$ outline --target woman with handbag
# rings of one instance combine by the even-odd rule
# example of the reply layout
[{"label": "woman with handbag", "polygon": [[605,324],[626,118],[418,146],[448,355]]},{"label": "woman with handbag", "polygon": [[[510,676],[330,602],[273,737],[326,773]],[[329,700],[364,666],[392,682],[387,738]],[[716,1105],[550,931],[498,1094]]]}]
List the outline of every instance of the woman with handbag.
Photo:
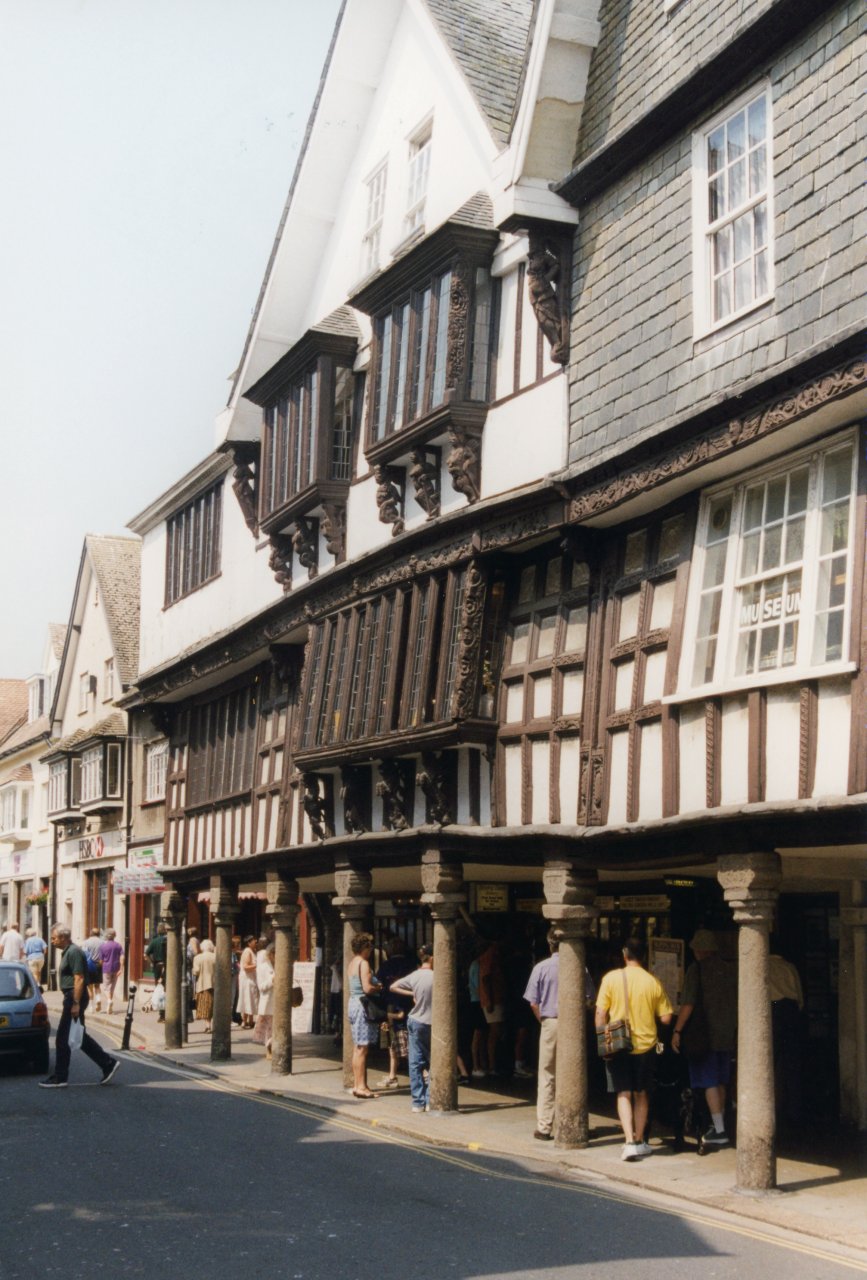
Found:
[{"label": "woman with handbag", "polygon": [[380,1020],[371,1014],[368,1000],[380,994],[382,987],[371,971],[370,958],[373,951],[374,939],[369,933],[358,933],[352,940],[353,957],[348,968],[348,984],[349,992],[348,1015],[354,1048],[352,1058],[353,1082],[352,1095],[363,1100],[380,1096],[369,1089],[367,1078],[367,1058],[370,1045],[379,1043]]}]

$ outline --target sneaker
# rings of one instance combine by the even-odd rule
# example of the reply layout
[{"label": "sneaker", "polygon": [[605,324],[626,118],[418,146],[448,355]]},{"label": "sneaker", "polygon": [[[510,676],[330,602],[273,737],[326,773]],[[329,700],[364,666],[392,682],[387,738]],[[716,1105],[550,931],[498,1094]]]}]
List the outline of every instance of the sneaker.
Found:
[{"label": "sneaker", "polygon": [[100,1084],[105,1085],[109,1083],[119,1068],[120,1064],[120,1060],[115,1058],[110,1063],[103,1073],[103,1074]]},{"label": "sneaker", "polygon": [[638,1156],[645,1157],[653,1154],[653,1148],[645,1141],[634,1143]]},{"label": "sneaker", "polygon": [[718,1132],[712,1125],[702,1136],[701,1142],[706,1146],[710,1145],[715,1146],[725,1146],[729,1145],[729,1140],[725,1132]]},{"label": "sneaker", "polygon": [[545,1141],[549,1141],[553,1140],[553,1135],[551,1132],[547,1132],[536,1129],[533,1134],[534,1139]]},{"label": "sneaker", "polygon": [[528,1079],[533,1078],[533,1072],[522,1064],[516,1064],[514,1068],[513,1074],[515,1078],[524,1079]]},{"label": "sneaker", "polygon": [[64,1080],[60,1080],[55,1074],[40,1082],[39,1083],[39,1087],[48,1088],[63,1088],[68,1087],[68,1082]]},{"label": "sneaker", "polygon": [[640,1154],[638,1145],[634,1143],[626,1143],[623,1148],[621,1154],[621,1161],[634,1162],[640,1158]]}]

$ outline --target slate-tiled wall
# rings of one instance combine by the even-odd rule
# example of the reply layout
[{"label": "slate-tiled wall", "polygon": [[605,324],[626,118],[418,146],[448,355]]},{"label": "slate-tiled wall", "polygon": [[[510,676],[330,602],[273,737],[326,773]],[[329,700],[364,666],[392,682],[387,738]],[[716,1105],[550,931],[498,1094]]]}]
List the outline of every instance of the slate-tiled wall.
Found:
[{"label": "slate-tiled wall", "polygon": [[[692,125],[583,209],[575,243],[570,391],[570,464],[598,462],[707,406],[737,384],[792,361],[865,321],[867,289],[864,163],[867,114],[859,104],[859,87],[865,80],[864,13],[858,4],[841,4],[782,53],[769,70],[773,101],[775,297],[746,320],[694,343],[693,336],[691,149]],[[759,81],[753,78],[733,87],[695,126]]]}]

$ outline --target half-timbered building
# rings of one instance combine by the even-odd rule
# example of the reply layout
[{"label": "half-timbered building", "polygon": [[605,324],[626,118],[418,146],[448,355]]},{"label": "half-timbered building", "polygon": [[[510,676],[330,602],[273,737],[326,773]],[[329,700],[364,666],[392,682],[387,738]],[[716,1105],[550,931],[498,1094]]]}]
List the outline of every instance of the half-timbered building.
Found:
[{"label": "half-timbered building", "polygon": [[[366,923],[435,941],[433,1105],[455,1107],[456,921],[462,912],[542,913],[561,935],[561,1024],[581,1028],[586,956],[602,965],[628,931],[685,940],[699,922],[740,929],[742,1014],[758,1031],[746,1071],[764,1082],[748,1115],[767,1156],[773,1129],[766,954],[771,915],[804,960],[816,1035],[841,1063],[829,1089],[865,1125],[863,1044],[849,1027],[864,990],[863,444],[858,300],[852,251],[852,22],[845,4],[818,15],[796,0],[772,0],[705,11],[688,2],[531,0],[346,0],[212,459],[132,524],[144,537],[142,658],[135,709],[167,736],[163,913],[170,927],[168,1038],[180,1037],[180,926],[206,898],[219,953],[213,1055],[230,1051],[230,939],[251,893],[277,934],[274,1070],[290,1070],[289,992],[300,894],[328,960]],[[585,1037],[564,1031],[558,1051],[558,1141],[587,1141]],[[772,1179],[768,1161],[745,1144],[744,1183]]]}]

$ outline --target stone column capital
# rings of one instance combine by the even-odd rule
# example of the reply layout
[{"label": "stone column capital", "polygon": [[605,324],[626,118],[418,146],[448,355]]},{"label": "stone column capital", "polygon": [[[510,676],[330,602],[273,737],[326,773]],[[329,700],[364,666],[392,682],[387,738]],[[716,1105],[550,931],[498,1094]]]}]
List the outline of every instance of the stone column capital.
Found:
[{"label": "stone column capital", "polygon": [[347,912],[359,913],[354,909],[361,908],[360,915],[370,905],[372,881],[370,872],[364,869],[349,866],[335,869],[335,896],[332,904],[341,910],[343,918],[352,918]]},{"label": "stone column capital", "polygon": [[598,891],[598,877],[596,872],[579,867],[567,860],[553,859],[545,861],[542,879],[547,907],[572,907],[591,908]]},{"label": "stone column capital", "polygon": [[781,860],[778,854],[772,852],[738,853],[719,856],[717,878],[723,890],[725,900],[732,909],[735,921],[739,923],[771,923],[778,896],[781,877]]},{"label": "stone column capital", "polygon": [[218,927],[232,928],[240,909],[237,896],[237,886],[229,883],[219,876],[212,876],[210,883],[210,910],[215,922]]},{"label": "stone column capital", "polygon": [[267,902],[265,913],[273,927],[277,929],[293,929],[299,910],[299,887],[295,880],[278,871],[267,871],[266,876],[266,886]]},{"label": "stone column capital", "polygon": [[187,913],[187,900],[180,894],[173,891],[161,893],[160,904],[160,918],[170,931],[179,932]]}]

